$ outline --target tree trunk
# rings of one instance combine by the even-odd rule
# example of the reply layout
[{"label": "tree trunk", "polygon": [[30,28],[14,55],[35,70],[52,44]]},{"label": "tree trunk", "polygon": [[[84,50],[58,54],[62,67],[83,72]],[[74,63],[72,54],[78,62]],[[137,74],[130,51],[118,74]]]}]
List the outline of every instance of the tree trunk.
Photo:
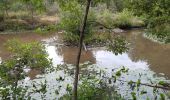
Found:
[{"label": "tree trunk", "polygon": [[32,30],[34,27],[34,14],[33,7],[31,7],[31,18]]},{"label": "tree trunk", "polygon": [[5,15],[5,17],[8,18],[9,17],[8,14],[8,5],[7,7],[8,3],[7,2],[9,1],[5,1],[4,4],[5,9],[4,7]]},{"label": "tree trunk", "polygon": [[91,0],[87,0],[87,3],[86,10],[83,22],[80,32],[79,48],[79,49],[77,57],[76,67],[75,72],[75,78],[74,82],[73,95],[72,100],[77,100],[77,89],[78,85],[79,73],[79,66],[81,54],[83,43],[84,35],[84,31],[86,26],[87,18],[90,6]]}]

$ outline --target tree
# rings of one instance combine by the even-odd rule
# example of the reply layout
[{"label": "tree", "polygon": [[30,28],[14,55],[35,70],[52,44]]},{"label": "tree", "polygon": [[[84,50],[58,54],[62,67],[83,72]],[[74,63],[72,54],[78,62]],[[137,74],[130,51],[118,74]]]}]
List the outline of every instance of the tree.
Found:
[{"label": "tree", "polygon": [[82,26],[80,32],[79,48],[79,49],[77,57],[76,67],[75,74],[74,86],[73,91],[73,100],[77,100],[77,89],[78,85],[79,73],[79,66],[81,54],[82,48],[83,43],[84,33],[86,26],[87,19],[90,6],[91,0],[87,0],[87,4],[84,18]]},{"label": "tree", "polygon": [[27,92],[27,88],[26,87],[22,87],[18,85],[18,82],[23,79],[27,76],[27,74],[24,70],[24,68],[31,68],[29,69],[36,68],[41,68],[44,70],[43,68],[47,68],[51,67],[51,63],[49,59],[47,58],[48,56],[42,44],[36,42],[32,43],[21,43],[21,41],[15,40],[10,40],[12,41],[8,41],[6,45],[9,50],[12,54],[12,56],[10,59],[3,61],[0,64],[0,99],[5,99],[3,100],[10,99],[16,100],[25,98],[26,92]]},{"label": "tree", "polygon": [[8,17],[8,11],[10,7],[10,4],[13,2],[9,0],[1,0],[0,3],[0,11],[1,11],[0,15],[1,15],[1,13],[4,18],[7,17]]},{"label": "tree", "polygon": [[149,35],[155,35],[159,41],[163,42],[167,42],[167,44],[170,40],[170,22],[170,0],[130,0],[126,0],[126,7],[133,11],[136,15],[141,16],[143,16],[145,19],[145,23],[146,23],[149,30]]},{"label": "tree", "polygon": [[31,17],[32,21],[32,27],[34,27],[34,18],[35,12],[38,12],[36,11],[41,12],[45,10],[45,3],[44,5],[43,0],[21,0],[19,1],[26,5],[26,7],[30,12]]}]

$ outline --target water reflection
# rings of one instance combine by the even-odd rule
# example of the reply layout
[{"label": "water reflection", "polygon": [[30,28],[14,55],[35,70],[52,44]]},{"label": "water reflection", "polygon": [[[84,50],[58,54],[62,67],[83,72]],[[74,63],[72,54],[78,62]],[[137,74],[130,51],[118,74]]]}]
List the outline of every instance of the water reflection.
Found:
[{"label": "water reflection", "polygon": [[[154,74],[163,73],[170,78],[170,45],[168,44],[159,44],[147,39],[142,36],[142,30],[135,30],[131,31],[128,31],[124,33],[124,35],[131,44],[130,45],[130,50],[126,53],[121,54],[123,55],[115,55],[111,52],[108,51],[104,48],[92,48],[86,52],[87,51],[83,51],[82,54],[81,59],[81,63],[88,61],[94,64],[95,66],[94,70],[101,69],[105,69],[111,76],[112,74],[112,69],[116,69],[122,66],[124,66],[130,69],[130,73],[129,75],[125,75],[123,76],[124,80],[132,80],[137,81],[137,78],[140,78],[139,73],[143,75],[143,77],[141,77],[142,82],[147,83],[149,79],[153,79],[153,78],[157,81],[158,81],[165,78],[159,77],[158,79]],[[34,34],[16,34],[14,35],[0,35],[0,56],[4,59],[8,57],[9,53],[5,49],[4,45],[3,45],[8,39],[17,38],[22,40],[26,42],[36,41],[40,41],[43,39],[43,44],[44,44],[49,55],[49,58],[52,58],[52,61],[55,68],[58,64],[75,64],[78,50],[77,47],[66,47],[58,44],[58,39],[55,33],[53,36],[44,37],[40,35]],[[60,89],[61,91],[58,97],[57,98],[61,97],[64,93],[66,93],[65,89],[67,85],[73,82],[73,78],[69,75],[66,74],[65,71],[70,71],[70,73],[74,73],[68,68],[64,68],[64,70],[62,70],[43,75],[38,75],[42,73],[41,72],[40,70],[34,69],[28,71],[31,81],[27,79],[26,83],[29,85],[33,81],[38,81],[47,80],[48,88],[52,94],[48,93],[47,94],[49,100],[53,97],[52,96],[58,88],[58,87],[62,86],[65,87]],[[118,83],[117,85],[120,92],[124,94],[128,94],[126,92],[130,89],[126,86],[128,85],[123,85]],[[61,76],[66,78],[63,82],[58,82],[55,77],[59,77]],[[149,92],[153,90],[148,88]],[[81,73],[86,72],[88,71],[81,71]],[[44,77],[42,78],[38,78],[39,76]],[[127,91],[123,90],[127,88]],[[89,72],[90,74],[90,71],[86,68]],[[37,95],[34,96],[37,98]],[[127,98],[129,97],[131,96],[127,96]]]},{"label": "water reflection", "polygon": [[97,51],[93,51],[95,55],[97,62],[96,64],[99,66],[104,67],[110,69],[114,68],[118,68],[124,66],[132,70],[139,69],[148,69],[148,66],[147,62],[140,60],[136,61],[132,61],[128,55],[127,53],[124,53],[120,55],[119,53],[119,55],[115,55],[111,52],[110,52],[103,50],[95,50]]},{"label": "water reflection", "polygon": [[[143,69],[149,69],[157,73],[157,74],[162,73],[169,78],[170,78],[170,44],[160,44],[143,37],[143,30],[130,30],[132,31],[127,31],[124,33],[122,33],[127,39],[130,43],[130,49],[128,52],[121,55],[116,56],[112,53],[102,48],[95,48],[87,51],[87,52],[83,51],[81,59],[81,63],[88,61],[93,62],[91,63],[96,64],[99,66],[103,66],[109,68],[115,67],[126,66],[131,69],[138,69],[136,68]],[[56,34],[55,34],[44,36],[33,33],[24,33],[20,34],[12,34],[0,35],[0,57],[2,57],[2,60],[10,57],[10,55],[5,48],[4,43],[9,39],[17,38],[25,42],[37,41],[41,41],[42,40],[46,47],[46,49],[49,54],[49,58],[53,58],[52,59],[54,66],[58,66],[56,65],[66,63],[69,64],[75,64],[76,61],[77,49],[76,47],[66,47],[58,44],[62,41],[61,40],[60,35]]]},{"label": "water reflection", "polygon": [[149,64],[149,68],[153,71],[157,73],[164,73],[169,79],[170,77],[170,44],[160,44],[152,41],[146,38],[144,38],[142,32],[138,30],[134,31],[130,31],[126,33],[126,36],[129,41],[130,41],[131,45],[131,49],[128,54],[130,58],[133,61],[137,61],[142,60],[148,63]]},{"label": "water reflection", "polygon": [[[49,54],[49,58],[52,58],[53,63],[56,67],[56,65],[65,63],[66,64],[75,64],[76,62],[76,60],[78,49],[77,47],[62,47],[50,46],[46,46],[46,49]],[[85,63],[87,61],[94,63],[96,63],[96,60],[92,52],[93,51],[82,51],[82,53],[80,63]]]},{"label": "water reflection", "polygon": [[49,58],[52,59],[53,65],[56,66],[59,64],[63,64],[63,57],[59,50],[59,48],[57,48],[54,46],[46,46],[46,49],[49,55]]},{"label": "water reflection", "polygon": [[[75,64],[76,62],[77,54],[78,50],[77,47],[71,47],[73,48],[66,47],[62,47],[61,55],[62,53],[63,55],[63,59],[65,63],[70,64]],[[93,54],[92,51],[84,51],[83,49],[81,56],[80,63],[85,63],[83,62],[89,61],[93,63],[96,63],[96,59]]]}]

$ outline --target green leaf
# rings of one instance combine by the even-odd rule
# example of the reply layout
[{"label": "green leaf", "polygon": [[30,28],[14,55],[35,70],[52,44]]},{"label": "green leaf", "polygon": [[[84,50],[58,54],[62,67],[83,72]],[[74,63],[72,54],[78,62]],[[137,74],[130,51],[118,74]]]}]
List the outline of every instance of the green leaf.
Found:
[{"label": "green leaf", "polygon": [[132,98],[133,100],[137,100],[136,95],[136,93],[135,92],[131,92]]},{"label": "green leaf", "polygon": [[148,92],[143,90],[141,91],[141,95],[146,94]]},{"label": "green leaf", "polygon": [[165,100],[165,95],[161,93],[160,96],[160,100]]},{"label": "green leaf", "polygon": [[121,70],[116,72],[116,76],[121,76]]}]

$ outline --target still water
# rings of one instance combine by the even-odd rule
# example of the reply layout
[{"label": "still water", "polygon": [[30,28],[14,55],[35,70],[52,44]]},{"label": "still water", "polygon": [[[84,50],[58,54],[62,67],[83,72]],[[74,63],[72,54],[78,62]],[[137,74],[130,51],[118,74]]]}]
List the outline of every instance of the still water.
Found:
[{"label": "still water", "polygon": [[[102,69],[106,71],[111,74],[112,70],[115,69],[119,68],[123,66],[130,69],[130,74],[122,76],[123,79],[128,81],[130,80],[137,81],[139,76],[141,77],[142,82],[147,83],[149,79],[153,79],[154,78],[153,82],[157,82],[161,79],[162,80],[169,80],[170,78],[170,44],[160,44],[152,41],[144,37],[143,36],[143,30],[131,30],[122,33],[120,34],[124,35],[130,44],[130,50],[127,52],[120,55],[115,55],[111,52],[107,51],[106,47],[88,48],[88,51],[83,51],[82,54],[81,59],[81,63],[91,62],[91,63],[95,65],[97,67],[94,69]],[[63,46],[61,37],[58,33],[44,36],[32,33],[24,33],[20,34],[13,34],[9,35],[9,34],[0,35],[0,56],[2,60],[6,59],[10,57],[10,53],[6,50],[4,44],[8,39],[12,39],[14,38],[19,39],[25,42],[37,41],[41,41],[45,46],[50,58],[51,58],[54,66],[55,67],[59,64],[75,64],[76,60],[77,51],[78,51],[77,47],[71,47]],[[25,80],[34,80],[32,81],[41,80],[37,77],[42,77],[46,79],[47,79],[47,84],[49,84],[49,89],[53,87],[53,88],[58,87],[53,84],[56,80],[52,77],[63,76],[66,78],[65,81],[56,85],[64,85],[65,89],[67,83],[71,83],[74,79],[70,76],[65,74],[63,70],[57,72],[53,72],[47,75],[38,75],[42,73],[41,72],[37,70],[30,70],[29,73],[29,78]],[[130,96],[126,93],[128,90],[127,85],[121,85],[120,87],[120,83],[117,83],[118,89],[125,98],[129,98]],[[59,97],[66,92],[63,87],[60,91],[61,95],[57,97]],[[146,99],[147,95],[145,97],[141,97],[141,99]],[[152,91],[152,88],[148,88],[149,91]],[[139,74],[139,73],[143,75],[142,78]],[[49,93],[47,93],[47,95],[52,95]],[[53,99],[49,97],[48,97],[48,99]],[[29,82],[26,83],[29,84]],[[127,91],[124,90],[127,89]],[[33,95],[36,96],[38,95]]]}]

